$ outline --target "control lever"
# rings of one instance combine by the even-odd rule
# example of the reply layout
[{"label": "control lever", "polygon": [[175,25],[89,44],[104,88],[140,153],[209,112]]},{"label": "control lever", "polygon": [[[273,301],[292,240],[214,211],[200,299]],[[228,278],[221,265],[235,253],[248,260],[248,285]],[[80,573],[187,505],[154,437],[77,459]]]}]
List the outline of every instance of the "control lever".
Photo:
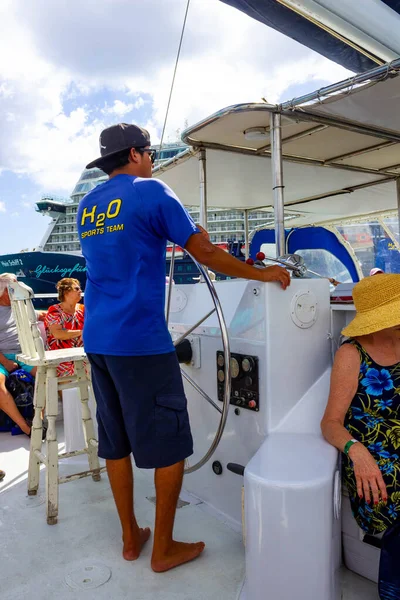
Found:
[{"label": "control lever", "polygon": [[235,474],[242,476],[244,476],[244,472],[245,468],[244,466],[236,463],[228,463],[227,465],[227,469]]},{"label": "control lever", "polygon": [[249,264],[263,265],[266,266],[264,262],[266,260],[277,263],[283,266],[289,270],[293,271],[294,276],[300,278],[304,277],[309,273],[325,280],[327,277],[323,276],[316,272],[308,268],[304,263],[303,257],[297,254],[288,254],[275,258],[267,256],[262,252],[257,252],[256,259],[255,263],[252,259],[248,259]]}]

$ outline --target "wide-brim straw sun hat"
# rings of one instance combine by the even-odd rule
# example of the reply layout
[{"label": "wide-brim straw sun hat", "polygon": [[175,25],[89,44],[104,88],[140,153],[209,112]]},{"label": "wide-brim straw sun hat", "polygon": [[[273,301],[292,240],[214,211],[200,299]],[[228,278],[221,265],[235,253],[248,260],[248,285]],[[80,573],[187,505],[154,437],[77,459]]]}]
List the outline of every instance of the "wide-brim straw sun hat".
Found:
[{"label": "wide-brim straw sun hat", "polygon": [[356,310],[356,316],[342,332],[343,335],[349,337],[356,337],[371,334],[394,326],[400,325],[400,274],[383,274],[378,276],[366,277],[354,286],[353,291],[353,299]]}]

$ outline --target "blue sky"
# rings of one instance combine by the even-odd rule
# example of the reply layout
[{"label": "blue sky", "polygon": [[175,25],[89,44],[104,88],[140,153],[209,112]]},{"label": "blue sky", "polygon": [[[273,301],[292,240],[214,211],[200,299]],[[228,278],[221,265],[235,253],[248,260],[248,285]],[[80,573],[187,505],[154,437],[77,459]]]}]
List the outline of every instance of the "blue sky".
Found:
[{"label": "blue sky", "polygon": [[[172,73],[187,0],[147,0],[143,2],[128,0],[71,0],[67,3],[43,0],[27,3],[23,0],[3,0],[0,9],[0,54],[8,58],[0,63],[0,255],[38,246],[50,220],[35,212],[35,203],[44,194],[68,197],[85,164],[98,155],[98,134],[104,126],[121,121],[136,122],[149,129],[154,143],[158,141],[162,129]],[[224,106],[267,98],[269,102],[276,102],[297,96],[347,76],[345,70],[217,0],[192,0],[167,127],[167,140],[174,141],[186,122],[192,124]]]}]

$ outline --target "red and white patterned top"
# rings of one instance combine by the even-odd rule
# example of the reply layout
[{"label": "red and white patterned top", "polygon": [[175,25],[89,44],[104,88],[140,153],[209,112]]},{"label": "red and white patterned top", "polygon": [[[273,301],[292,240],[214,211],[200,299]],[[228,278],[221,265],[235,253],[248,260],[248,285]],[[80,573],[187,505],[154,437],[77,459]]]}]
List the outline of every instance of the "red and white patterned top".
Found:
[{"label": "red and white patterned top", "polygon": [[[83,343],[82,336],[65,340],[56,339],[50,332],[49,328],[54,325],[61,325],[63,329],[72,330],[82,330],[84,323],[84,306],[77,303],[74,315],[67,313],[62,309],[61,304],[57,304],[50,307],[45,318],[45,324],[47,340],[47,350],[56,350],[66,348],[82,347]],[[67,376],[74,375],[74,367],[72,362],[66,362],[59,365],[57,372],[58,376]]]}]

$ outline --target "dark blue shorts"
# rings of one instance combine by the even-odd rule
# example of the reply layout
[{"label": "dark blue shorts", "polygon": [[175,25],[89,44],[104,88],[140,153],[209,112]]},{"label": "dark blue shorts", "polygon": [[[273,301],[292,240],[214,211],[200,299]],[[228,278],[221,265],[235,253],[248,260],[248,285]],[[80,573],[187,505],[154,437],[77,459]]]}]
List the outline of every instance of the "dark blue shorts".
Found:
[{"label": "dark blue shorts", "polygon": [[99,436],[98,456],[105,459],[120,459],[126,457],[132,452],[137,466],[141,468],[160,468],[170,466],[187,458],[193,453],[193,444],[180,368],[175,352],[166,354],[146,356],[117,356],[94,354],[88,354],[92,370],[92,381],[97,404],[97,416]]}]

